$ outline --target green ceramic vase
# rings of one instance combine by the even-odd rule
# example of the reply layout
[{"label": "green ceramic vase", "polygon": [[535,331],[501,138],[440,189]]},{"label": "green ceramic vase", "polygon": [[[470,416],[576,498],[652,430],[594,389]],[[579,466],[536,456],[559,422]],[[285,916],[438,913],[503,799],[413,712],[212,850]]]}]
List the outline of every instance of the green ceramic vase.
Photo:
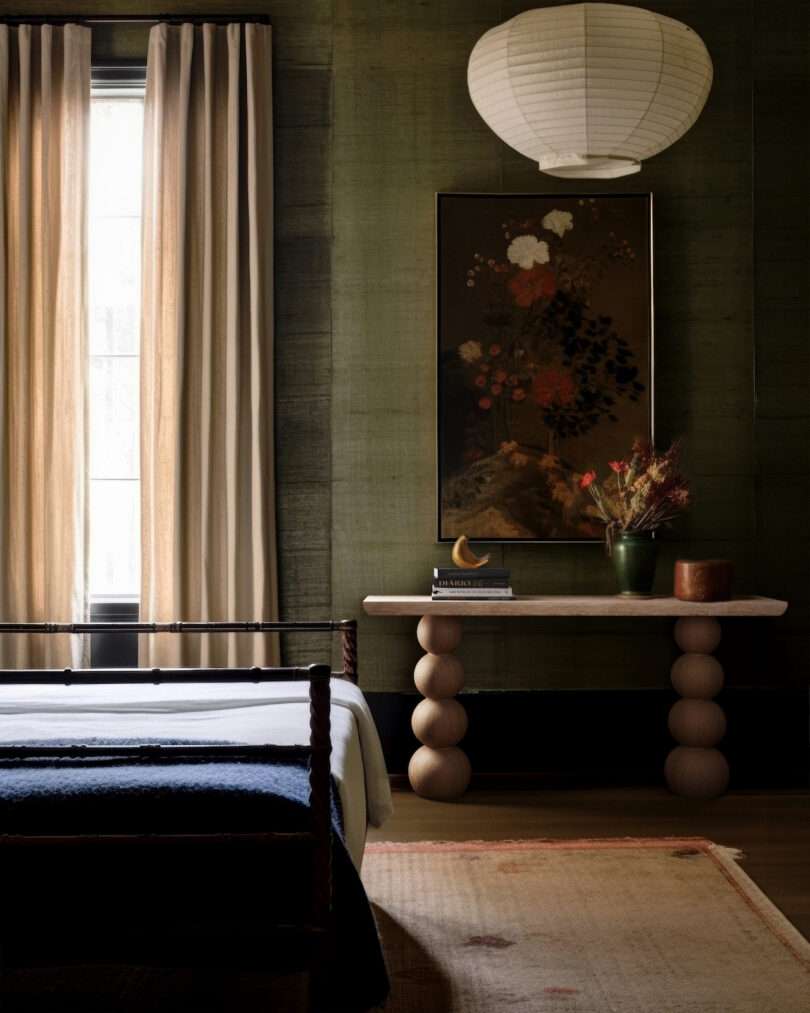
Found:
[{"label": "green ceramic vase", "polygon": [[631,597],[646,597],[651,596],[654,582],[658,547],[650,531],[641,532],[617,533],[613,539],[612,558],[620,595]]}]

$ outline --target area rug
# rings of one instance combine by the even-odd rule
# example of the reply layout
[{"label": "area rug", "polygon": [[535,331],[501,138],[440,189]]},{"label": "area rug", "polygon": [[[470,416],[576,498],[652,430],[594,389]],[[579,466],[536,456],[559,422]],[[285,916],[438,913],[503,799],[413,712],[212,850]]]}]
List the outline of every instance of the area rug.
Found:
[{"label": "area rug", "polygon": [[734,852],[702,839],[666,838],[612,840],[370,844],[365,853],[362,876],[375,909],[392,980],[392,996],[385,1013],[705,1013],[808,1013],[810,1009],[810,945],[737,865]]}]

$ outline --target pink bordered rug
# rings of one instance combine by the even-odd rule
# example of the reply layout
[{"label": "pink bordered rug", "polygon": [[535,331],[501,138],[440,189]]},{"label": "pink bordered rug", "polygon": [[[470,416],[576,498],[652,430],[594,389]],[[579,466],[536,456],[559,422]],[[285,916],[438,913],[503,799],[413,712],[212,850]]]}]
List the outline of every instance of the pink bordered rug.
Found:
[{"label": "pink bordered rug", "polygon": [[392,978],[392,996],[385,1013],[676,1013],[810,1013],[810,945],[737,864],[738,853],[701,838],[553,841],[377,843],[367,846],[362,875],[375,909]]}]

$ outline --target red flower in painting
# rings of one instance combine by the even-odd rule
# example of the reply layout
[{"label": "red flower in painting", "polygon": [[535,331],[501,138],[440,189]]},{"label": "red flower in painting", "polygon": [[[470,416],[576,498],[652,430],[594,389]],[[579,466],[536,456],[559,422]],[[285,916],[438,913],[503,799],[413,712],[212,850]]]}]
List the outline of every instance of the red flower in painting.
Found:
[{"label": "red flower in painting", "polygon": [[512,399],[517,402],[525,399],[526,395],[526,391],[521,387],[520,387],[513,390],[512,395]]},{"label": "red flower in painting", "polygon": [[562,407],[570,405],[574,401],[576,394],[576,388],[570,373],[564,370],[553,368],[542,369],[535,375],[532,385],[532,396],[536,403],[545,409],[554,406]]},{"label": "red flower in painting", "polygon": [[480,374],[476,376],[474,382],[477,387],[482,388],[486,385],[487,379],[484,374]]},{"label": "red flower in painting", "polygon": [[489,354],[494,357],[500,355],[502,350],[500,344],[492,344],[489,349]]},{"label": "red flower in painting", "polygon": [[483,410],[489,410],[492,406],[492,402],[491,398],[487,397],[482,397],[478,402],[479,407]]},{"label": "red flower in painting", "polygon": [[536,265],[529,269],[519,270],[507,283],[516,305],[526,309],[541,298],[554,296],[556,289],[556,283],[554,274],[548,267],[541,265]]},{"label": "red flower in painting", "polygon": [[579,482],[579,486],[582,490],[587,488],[597,479],[596,471],[592,470],[583,474]]},{"label": "red flower in painting", "polygon": [[502,392],[502,385],[498,383],[493,383],[490,388],[491,393],[496,396],[500,395]]}]

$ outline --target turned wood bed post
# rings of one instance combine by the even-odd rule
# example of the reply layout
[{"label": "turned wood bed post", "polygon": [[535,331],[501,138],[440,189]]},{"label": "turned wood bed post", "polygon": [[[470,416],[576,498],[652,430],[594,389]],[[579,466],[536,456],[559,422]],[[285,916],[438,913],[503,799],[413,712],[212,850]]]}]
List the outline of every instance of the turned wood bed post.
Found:
[{"label": "turned wood bed post", "polygon": [[357,620],[342,620],[337,624],[341,635],[342,649],[342,676],[356,684],[358,680],[358,657],[357,634]]},{"label": "turned wood bed post", "polygon": [[309,766],[310,816],[314,838],[313,847],[313,922],[316,926],[327,927],[331,913],[332,893],[331,884],[332,868],[331,787],[331,710],[330,667],[325,665],[311,665],[308,670],[310,683],[310,755]]}]

